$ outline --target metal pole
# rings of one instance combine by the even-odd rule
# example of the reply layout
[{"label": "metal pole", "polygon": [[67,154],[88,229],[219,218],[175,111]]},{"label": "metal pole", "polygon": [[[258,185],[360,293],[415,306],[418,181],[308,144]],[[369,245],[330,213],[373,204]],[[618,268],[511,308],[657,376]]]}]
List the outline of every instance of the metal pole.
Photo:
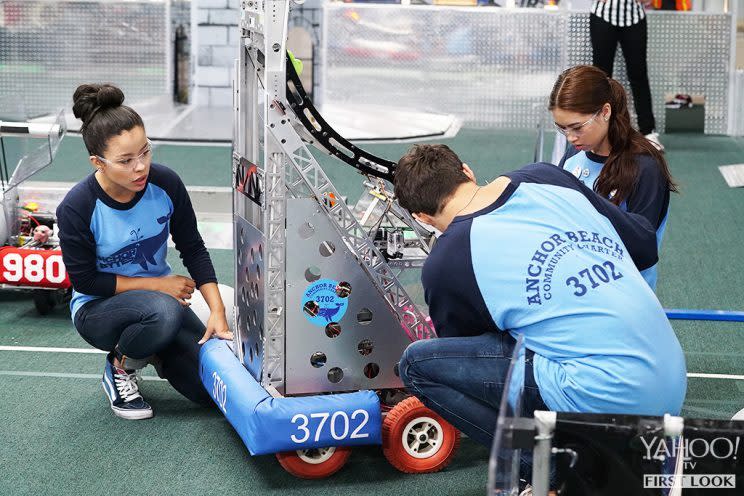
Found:
[{"label": "metal pole", "polygon": [[544,130],[542,122],[538,122],[537,129],[537,137],[534,154],[534,162],[543,162],[544,137]]},{"label": "metal pole", "polygon": [[46,138],[56,135],[60,137],[64,134],[64,128],[57,123],[16,122],[0,121],[0,136],[17,136],[35,138]]},{"label": "metal pole", "polygon": [[730,2],[725,0],[724,7],[724,12],[730,16],[729,68],[729,83],[727,95],[728,99],[727,120],[727,135],[734,135],[736,114],[740,109],[735,109],[736,91],[736,55],[737,33],[737,27],[738,1]]},{"label": "metal pole", "polygon": [[552,439],[557,417],[555,412],[545,411],[535,411],[534,414],[537,430],[533,452],[532,486],[533,496],[547,496],[550,488],[550,471],[551,459]]},{"label": "metal pole", "polygon": [[166,79],[165,83],[166,93],[171,86],[170,84],[175,74],[174,69],[173,52],[175,51],[173,48],[173,42],[171,20],[171,0],[166,0],[164,3],[165,31],[164,37],[165,49]]}]

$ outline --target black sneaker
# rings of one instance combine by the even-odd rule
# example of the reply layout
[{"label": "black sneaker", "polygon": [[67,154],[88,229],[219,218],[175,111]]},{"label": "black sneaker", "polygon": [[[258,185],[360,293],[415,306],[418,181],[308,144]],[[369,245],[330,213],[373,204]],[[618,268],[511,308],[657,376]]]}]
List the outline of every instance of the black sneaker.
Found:
[{"label": "black sneaker", "polygon": [[107,355],[102,382],[103,388],[110,402],[111,408],[115,415],[121,418],[134,420],[145,419],[153,417],[153,413],[152,409],[148,403],[144,401],[138,390],[138,386],[135,371],[131,370],[125,370],[114,366],[111,361],[112,355]]}]

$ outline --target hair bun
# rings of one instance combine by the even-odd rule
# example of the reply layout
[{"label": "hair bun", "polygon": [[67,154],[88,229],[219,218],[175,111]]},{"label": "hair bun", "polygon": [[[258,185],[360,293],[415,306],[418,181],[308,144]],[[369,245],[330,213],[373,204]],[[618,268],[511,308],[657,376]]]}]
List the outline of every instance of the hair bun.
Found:
[{"label": "hair bun", "polygon": [[81,119],[85,125],[93,116],[97,111],[105,109],[119,107],[124,101],[124,94],[119,88],[111,84],[82,84],[76,89],[73,96],[73,113],[75,117]]},{"label": "hair bun", "polygon": [[102,109],[121,106],[125,98],[123,92],[116,86],[109,84],[104,84],[100,86],[97,95],[97,100],[98,106]]}]

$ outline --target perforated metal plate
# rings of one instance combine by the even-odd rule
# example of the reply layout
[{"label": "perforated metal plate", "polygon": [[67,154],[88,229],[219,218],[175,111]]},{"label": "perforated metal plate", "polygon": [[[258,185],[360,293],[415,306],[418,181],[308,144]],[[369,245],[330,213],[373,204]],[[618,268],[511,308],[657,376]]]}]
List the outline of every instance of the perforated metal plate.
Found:
[{"label": "perforated metal plate", "polygon": [[[396,373],[396,365],[409,341],[399,323],[354,256],[346,248],[343,241],[313,199],[289,199],[287,204],[286,375],[286,393],[291,394],[401,387],[401,382]],[[313,291],[323,280],[349,284],[352,293],[342,298],[335,297],[327,290]],[[312,293],[311,298],[318,301],[319,316],[311,320],[303,309],[307,293]]]},{"label": "perforated metal plate", "polygon": [[[547,97],[558,74],[569,66],[592,62],[587,13],[535,9],[465,8],[386,5],[350,5],[326,3],[325,14],[323,101],[338,104],[393,102],[399,107],[451,114],[461,117],[469,127],[527,128],[548,120]],[[649,74],[657,129],[664,130],[664,93],[704,94],[706,98],[706,133],[727,133],[728,113],[729,62],[732,23],[729,14],[650,12],[648,16],[649,32],[648,52]],[[614,76],[630,90],[622,57],[618,49]]]},{"label": "perforated metal plate", "polygon": [[734,83],[734,100],[733,105],[734,113],[731,117],[733,121],[732,130],[732,135],[739,136],[744,135],[744,69],[738,69],[735,74]]},{"label": "perforated metal plate", "polygon": [[237,332],[236,340],[239,344],[245,366],[257,380],[261,382],[263,370],[264,333],[264,238],[262,233],[255,227],[240,216],[234,215],[234,234],[236,242],[236,272]]}]

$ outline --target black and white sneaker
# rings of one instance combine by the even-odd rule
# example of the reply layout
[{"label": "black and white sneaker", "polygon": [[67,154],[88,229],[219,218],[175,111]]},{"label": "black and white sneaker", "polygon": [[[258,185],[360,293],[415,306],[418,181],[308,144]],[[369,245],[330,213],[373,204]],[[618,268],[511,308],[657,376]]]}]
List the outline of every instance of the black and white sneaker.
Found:
[{"label": "black and white sneaker", "polygon": [[108,354],[106,360],[102,383],[103,388],[110,402],[111,408],[115,415],[121,418],[133,420],[147,419],[153,417],[153,413],[152,409],[148,403],[144,401],[138,390],[138,386],[135,371],[129,371],[114,366],[112,362],[112,355]]}]

